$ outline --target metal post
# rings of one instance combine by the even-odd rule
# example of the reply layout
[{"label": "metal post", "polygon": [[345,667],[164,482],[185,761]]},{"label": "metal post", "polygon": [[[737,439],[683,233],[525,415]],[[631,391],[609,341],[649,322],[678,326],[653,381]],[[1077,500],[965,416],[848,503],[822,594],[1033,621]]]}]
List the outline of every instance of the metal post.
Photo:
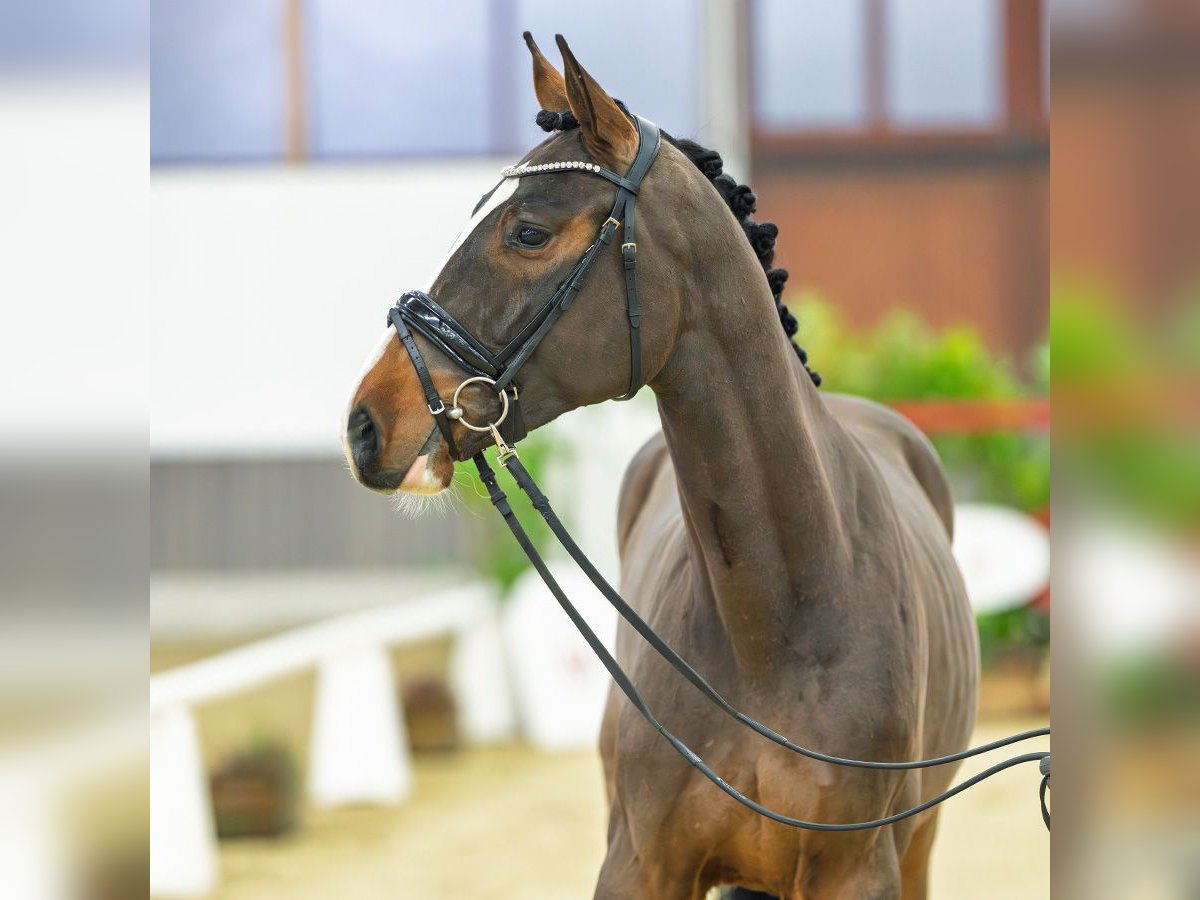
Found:
[{"label": "metal post", "polygon": [[704,144],[720,150],[728,173],[744,184],[750,178],[749,105],[749,90],[746,17],[747,11],[744,0],[703,0],[702,41],[702,99],[701,133]]},{"label": "metal post", "polygon": [[304,64],[303,13],[302,0],[285,0],[283,13],[284,19],[283,42],[285,73],[285,96],[286,158],[289,163],[299,162],[307,158],[307,125],[306,90]]}]

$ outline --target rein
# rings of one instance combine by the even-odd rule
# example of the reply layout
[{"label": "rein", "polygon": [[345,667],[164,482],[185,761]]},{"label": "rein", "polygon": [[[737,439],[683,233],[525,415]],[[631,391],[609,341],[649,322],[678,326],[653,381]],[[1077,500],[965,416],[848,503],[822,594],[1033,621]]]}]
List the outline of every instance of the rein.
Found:
[{"label": "rein", "polygon": [[[622,257],[625,273],[626,309],[630,332],[630,380],[628,390],[618,400],[631,399],[643,384],[640,336],[641,315],[636,276],[635,206],[640,185],[660,149],[659,127],[645,119],[631,115],[639,136],[638,152],[625,177],[589,162],[562,162],[511,167],[501,173],[504,178],[577,171],[600,176],[618,186],[615,202],[597,237],[555,292],[503,348],[493,353],[426,293],[409,290],[387,314],[416,371],[430,411],[454,461],[463,460],[451,427],[455,420],[473,432],[489,432],[498,450],[497,458],[547,523],[558,541],[611,605],[657,653],[720,710],[758,734],[801,756],[838,766],[879,770],[914,770],[956,762],[1023,741],[1050,735],[1050,728],[1038,728],[946,756],[916,761],[884,762],[849,759],[807,749],[735,708],[653,630],[604,578],[567,531],[513,447],[527,432],[520,410],[520,388],[514,377],[564,312],[572,305],[603,248],[611,244],[617,226],[623,229]],[[694,768],[736,802],[762,816],[788,826],[817,831],[857,831],[885,826],[924,812],[1000,772],[1025,763],[1038,762],[1043,777],[1038,791],[1043,819],[1048,830],[1051,817],[1046,802],[1050,781],[1050,753],[1042,751],[1022,754],[996,764],[923,803],[886,817],[857,823],[821,823],[791,817],[765,807],[728,783],[657,718],[624,670],[567,597],[515,515],[482,450],[471,457],[496,509],[544,583],[628,700],[660,735]],[[412,332],[418,332],[471,376],[458,384],[449,409],[439,395]],[[499,396],[502,410],[494,421],[480,425],[467,420],[458,399],[469,384],[489,384]]]}]

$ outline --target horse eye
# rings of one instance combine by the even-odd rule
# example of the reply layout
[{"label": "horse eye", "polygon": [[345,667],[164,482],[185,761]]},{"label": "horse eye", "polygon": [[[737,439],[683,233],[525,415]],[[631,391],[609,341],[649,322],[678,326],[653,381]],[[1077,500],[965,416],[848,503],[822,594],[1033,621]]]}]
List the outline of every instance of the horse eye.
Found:
[{"label": "horse eye", "polygon": [[516,243],[522,247],[531,248],[538,248],[543,246],[548,240],[550,236],[548,232],[543,229],[536,227],[527,225],[523,225],[516,231]]}]

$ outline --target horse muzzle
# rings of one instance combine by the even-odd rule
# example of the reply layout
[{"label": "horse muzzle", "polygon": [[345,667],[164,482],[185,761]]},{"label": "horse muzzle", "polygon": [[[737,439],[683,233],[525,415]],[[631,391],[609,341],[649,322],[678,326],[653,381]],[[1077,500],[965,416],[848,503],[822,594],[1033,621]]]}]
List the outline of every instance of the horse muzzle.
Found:
[{"label": "horse muzzle", "polygon": [[452,463],[436,452],[440,446],[432,432],[407,463],[397,465],[390,459],[394,454],[388,451],[386,434],[377,417],[364,402],[351,412],[347,422],[345,436],[345,450],[352,473],[361,484],[378,492],[390,494],[400,491],[421,494],[432,494],[440,492],[448,486],[452,472]]}]

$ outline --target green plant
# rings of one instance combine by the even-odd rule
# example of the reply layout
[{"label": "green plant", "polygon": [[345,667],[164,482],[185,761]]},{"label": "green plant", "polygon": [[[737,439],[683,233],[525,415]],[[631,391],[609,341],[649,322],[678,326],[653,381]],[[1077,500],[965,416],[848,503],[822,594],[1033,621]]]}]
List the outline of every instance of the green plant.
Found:
[{"label": "green plant", "polygon": [[1200,675],[1194,663],[1189,666],[1185,660],[1155,654],[1138,656],[1113,663],[1100,673],[1100,695],[1107,718],[1118,726],[1143,727],[1159,725],[1200,724]]},{"label": "green plant", "polygon": [[1185,396],[1200,364],[1200,302],[1186,303],[1166,316],[1148,321],[1092,285],[1061,285],[1053,293],[1050,328],[1056,358],[1055,391],[1072,426],[1064,431],[1064,446],[1071,457],[1070,485],[1076,492],[1128,514],[1193,531],[1200,526],[1200,434],[1189,421]]},{"label": "green plant", "polygon": [[1030,651],[1036,651],[1049,645],[1050,639],[1050,618],[1047,612],[1033,605],[1003,611],[979,615],[976,619],[979,636],[981,661],[985,668],[1004,663],[1007,659],[1027,657]]},{"label": "green plant", "polygon": [[[882,401],[936,398],[995,400],[1046,392],[1049,380],[1049,344],[1037,348],[1029,362],[1031,378],[1019,379],[1011,362],[992,353],[975,329],[961,325],[935,333],[911,312],[897,311],[872,331],[851,331],[830,305],[811,294],[801,294],[789,301],[800,322],[804,342],[828,390],[859,395]],[[999,502],[1033,512],[1042,510],[1049,502],[1049,439],[1045,434],[995,433],[980,435],[936,435],[931,438],[949,474],[959,499]]]}]

